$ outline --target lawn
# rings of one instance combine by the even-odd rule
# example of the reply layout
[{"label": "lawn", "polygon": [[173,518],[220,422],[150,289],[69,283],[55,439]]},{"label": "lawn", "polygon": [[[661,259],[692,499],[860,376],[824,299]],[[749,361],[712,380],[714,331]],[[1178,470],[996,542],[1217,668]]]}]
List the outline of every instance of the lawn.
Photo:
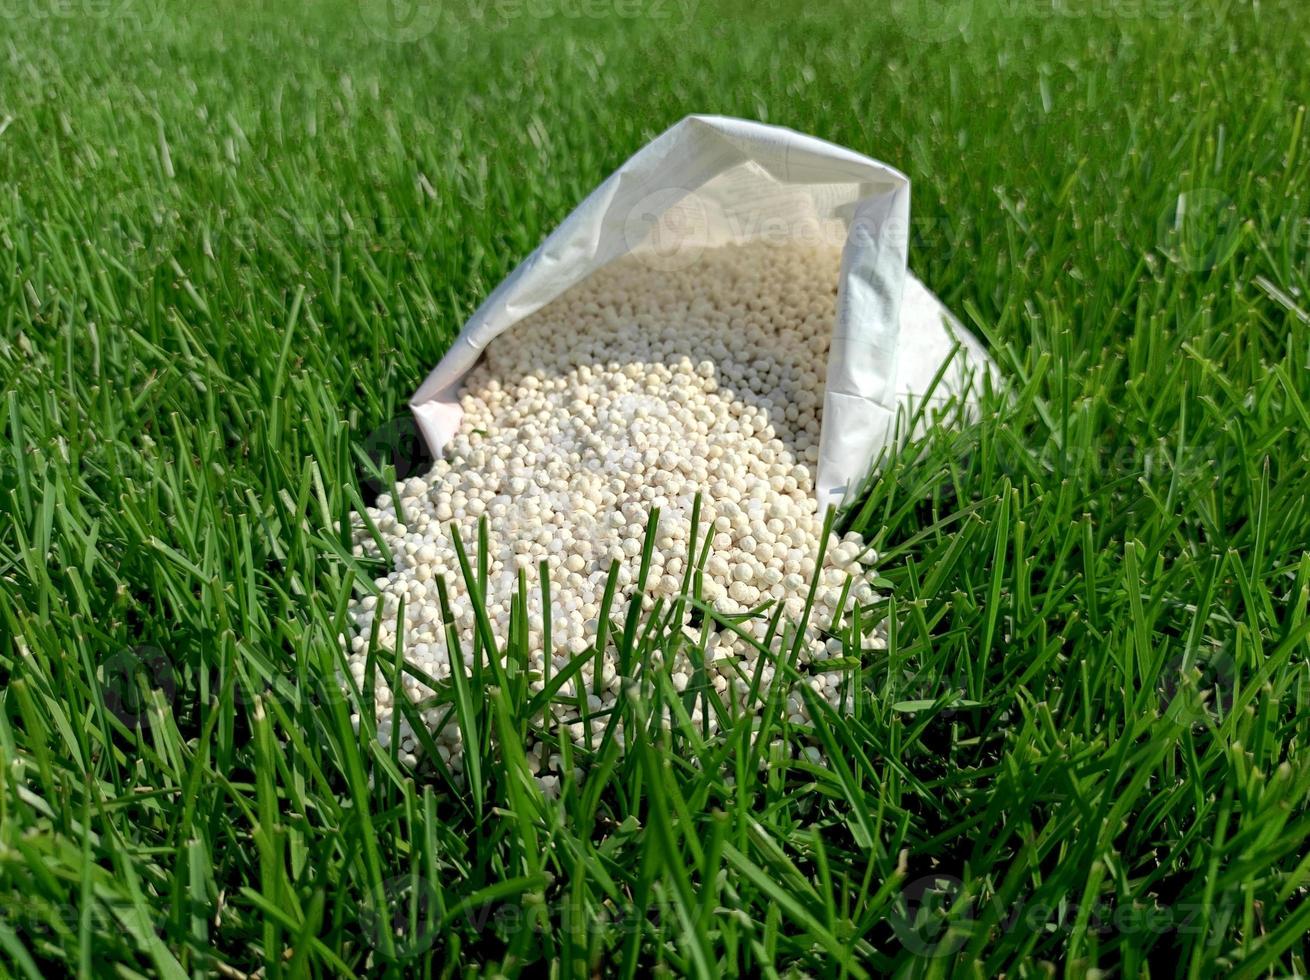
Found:
[{"label": "lawn", "polygon": [[[522,0],[200,5],[161,0],[25,0],[0,4],[0,973],[241,977],[502,974],[612,975],[1283,976],[1310,972],[1310,343],[1310,9],[1298,0],[1025,0],[757,5],[713,0]],[[378,491],[377,467],[414,471],[406,400],[477,304],[605,174],[688,112],[735,114],[807,131],[892,163],[914,181],[911,265],[988,345],[1008,382],[972,426],[940,431],[891,458],[843,520],[877,545],[886,599],[861,614],[890,628],[889,649],[863,656],[854,707],[798,732],[779,719],[707,739],[689,723],[577,761],[585,775],[556,799],[541,796],[516,749],[524,708],[517,686],[484,685],[466,717],[480,777],[458,786],[429,768],[411,772],[350,721],[358,706],[338,684],[348,596],[377,572],[350,557],[349,514]],[[645,658],[658,643],[617,612],[606,637]]]}]

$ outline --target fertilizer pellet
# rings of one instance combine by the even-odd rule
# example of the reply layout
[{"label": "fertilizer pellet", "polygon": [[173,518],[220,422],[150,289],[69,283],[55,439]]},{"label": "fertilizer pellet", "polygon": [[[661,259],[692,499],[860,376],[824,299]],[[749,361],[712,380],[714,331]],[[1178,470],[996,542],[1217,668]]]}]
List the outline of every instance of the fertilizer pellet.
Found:
[{"label": "fertilizer pellet", "polygon": [[[462,427],[429,473],[397,485],[367,512],[394,557],[394,568],[353,604],[348,660],[355,682],[363,683],[370,634],[388,651],[401,639],[397,615],[404,600],[403,655],[438,683],[452,677],[435,580],[444,576],[465,662],[471,664],[476,620],[448,525],[455,524],[470,554],[477,548],[479,519],[486,517],[489,535],[486,610],[498,647],[507,641],[511,603],[522,570],[529,581],[529,678],[533,693],[594,644],[611,562],[620,563],[612,615],[621,620],[634,596],[648,520],[659,509],[643,607],[672,602],[684,589],[694,496],[701,494],[700,541],[712,538],[700,596],[725,615],[780,603],[790,623],[800,620],[815,571],[824,521],[813,494],[822,402],[840,256],[836,249],[750,244],[709,250],[692,268],[669,272],[630,256],[601,270],[495,340],[464,383]],[[829,541],[800,658],[813,692],[837,706],[850,682],[848,671],[822,669],[822,662],[843,655],[836,614],[845,586],[852,583],[847,605],[875,600],[865,567],[875,557],[853,536]],[[543,732],[563,729],[578,746],[602,736],[624,684],[611,641],[600,658],[600,678],[593,658],[559,692],[541,722]],[[711,633],[703,659],[718,696],[744,708],[759,652],[725,628]],[[420,745],[393,700],[400,695],[420,703],[435,692],[407,674],[402,695],[375,677],[377,731],[384,746],[399,737],[402,760],[416,764]],[[444,763],[461,773],[461,731],[449,711],[429,707],[422,714]],[[559,756],[530,734],[528,763],[547,790],[558,789]],[[666,668],[675,690],[686,690],[694,671],[684,654]],[[786,713],[798,725],[808,719],[805,701],[794,687],[787,692]],[[379,554],[363,521],[356,524],[356,554]],[[691,720],[713,733],[717,723],[696,698]],[[550,609],[535,584],[542,561],[550,568]],[[742,624],[758,641],[766,638],[767,615]],[[774,685],[774,667],[767,661],[761,672],[763,693]],[[544,650],[541,624],[548,615],[552,650]]]}]

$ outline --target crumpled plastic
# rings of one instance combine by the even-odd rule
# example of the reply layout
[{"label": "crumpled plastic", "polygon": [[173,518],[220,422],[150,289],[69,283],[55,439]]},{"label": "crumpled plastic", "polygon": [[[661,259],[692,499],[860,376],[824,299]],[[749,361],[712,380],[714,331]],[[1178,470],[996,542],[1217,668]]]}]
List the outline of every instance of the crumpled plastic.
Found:
[{"label": "crumpled plastic", "polygon": [[492,340],[609,262],[633,252],[659,268],[676,269],[692,266],[706,248],[748,241],[834,243],[843,249],[823,408],[816,487],[821,509],[848,501],[886,446],[907,433],[905,424],[940,374],[933,400],[955,399],[967,414],[976,404],[982,376],[995,370],[984,348],[906,268],[910,223],[910,182],[899,170],[848,149],[786,128],[721,116],[694,115],[683,119],[641,149],[600,185],[487,297],[409,402],[427,446],[436,454],[457,433],[462,414],[459,402],[460,383]]}]

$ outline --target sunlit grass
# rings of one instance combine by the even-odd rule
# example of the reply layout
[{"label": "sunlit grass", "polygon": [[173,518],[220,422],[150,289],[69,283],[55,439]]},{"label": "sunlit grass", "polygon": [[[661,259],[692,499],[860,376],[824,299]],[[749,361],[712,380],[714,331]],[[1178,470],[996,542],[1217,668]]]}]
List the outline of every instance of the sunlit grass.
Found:
[{"label": "sunlit grass", "polygon": [[[210,11],[126,1],[117,5],[10,5],[0,52],[0,864],[0,969],[20,975],[372,975],[555,968],[558,974],[1080,975],[1304,975],[1310,926],[1310,645],[1310,189],[1304,11],[1296,2],[917,5],[809,5],[788,13],[732,3],[613,5],[526,4],[517,19],[456,4],[419,5],[431,20],[394,24],[346,3],[276,13],[227,2]],[[470,746],[469,780],[406,770],[369,736],[371,688],[342,693],[338,642],[354,582],[375,572],[351,558],[349,518],[379,487],[370,457],[402,473],[416,465],[404,403],[480,299],[610,170],[669,123],[694,110],[744,115],[815,133],[902,167],[914,181],[912,265],[991,347],[1010,388],[972,425],[940,431],[892,459],[844,519],[878,548],[885,600],[858,615],[890,629],[888,649],[860,655],[849,709],[798,731],[775,709],[707,736],[689,718],[703,685],[680,697],[657,670],[622,707],[628,752],[603,739],[567,762],[585,774],[549,799],[528,774],[520,743],[534,706],[518,673],[527,630],[514,630],[504,659],[481,655],[444,695]],[[684,637],[611,610],[603,638],[638,665]],[[779,623],[769,654],[784,659],[789,635]],[[378,671],[396,671],[395,651],[376,651]],[[476,584],[479,543],[463,542]],[[667,702],[678,722],[651,725]]]}]

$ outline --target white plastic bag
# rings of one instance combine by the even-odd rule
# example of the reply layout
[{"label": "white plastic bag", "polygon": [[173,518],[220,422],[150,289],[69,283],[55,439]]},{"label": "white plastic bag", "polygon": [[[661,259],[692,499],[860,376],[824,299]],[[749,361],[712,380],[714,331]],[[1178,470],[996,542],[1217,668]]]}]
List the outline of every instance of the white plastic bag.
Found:
[{"label": "white plastic bag", "polygon": [[898,409],[906,410],[925,393],[958,339],[961,348],[933,397],[976,397],[967,379],[991,368],[983,348],[907,270],[910,195],[908,178],[893,168],[839,146],[780,127],[725,117],[696,115],[685,118],[640,150],[595,190],[476,310],[450,349],[412,397],[411,406],[428,447],[436,454],[455,435],[460,422],[459,385],[490,341],[614,259],[633,252],[664,268],[686,268],[708,247],[753,240],[828,242],[844,246],[824,402],[816,488],[821,508],[841,503],[868,473],[873,460],[895,434]]}]

